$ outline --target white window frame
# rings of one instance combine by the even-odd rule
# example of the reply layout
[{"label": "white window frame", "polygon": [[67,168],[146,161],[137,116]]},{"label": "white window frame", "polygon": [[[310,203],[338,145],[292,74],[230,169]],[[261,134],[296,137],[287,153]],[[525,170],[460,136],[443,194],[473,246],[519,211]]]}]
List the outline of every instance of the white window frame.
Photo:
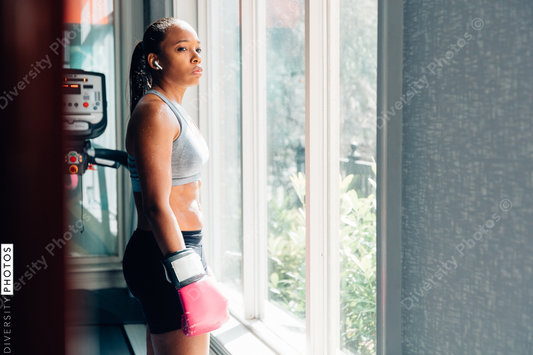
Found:
[{"label": "white window frame", "polygon": [[265,0],[241,1],[241,27],[242,93],[242,170],[243,266],[243,281],[244,315],[247,320],[265,318],[265,301],[268,295],[267,284],[268,280],[267,247],[268,218],[267,213],[267,139],[266,80],[265,48],[266,42],[265,13]]},{"label": "white window frame", "polygon": [[[339,205],[339,101],[339,0],[305,0],[306,32],[306,187],[307,202],[306,219],[307,354],[339,354],[339,241],[338,237]],[[265,247],[267,236],[266,186],[267,160],[266,128],[265,23],[265,0],[241,0],[242,106],[242,161],[243,285],[244,305],[242,311],[232,310],[232,314],[281,355],[294,352],[257,319],[264,317],[264,303],[267,299],[267,256]],[[377,355],[401,354],[401,177],[402,113],[400,111],[377,132],[377,335]],[[402,96],[403,4],[402,0],[378,0],[378,53],[377,106],[378,114],[394,104]],[[203,175],[202,203],[206,211],[206,229],[209,263],[217,270],[222,262],[214,251],[221,247],[216,234],[221,225],[216,213],[210,207],[219,206],[219,188],[216,178],[220,171],[213,156]],[[218,146],[218,129],[214,98],[209,96],[208,88],[216,75],[216,64],[210,62],[208,49],[206,55],[206,74],[190,104],[198,106],[198,123],[210,147],[215,151]],[[217,42],[210,28],[216,28],[216,0],[181,0],[174,15],[196,24],[197,31],[206,48],[216,48]]]},{"label": "white window frame", "polygon": [[339,261],[339,100],[339,0],[305,0],[305,44],[306,139],[305,147],[306,183],[306,308],[307,355],[337,354],[339,350],[339,306],[340,302]]}]

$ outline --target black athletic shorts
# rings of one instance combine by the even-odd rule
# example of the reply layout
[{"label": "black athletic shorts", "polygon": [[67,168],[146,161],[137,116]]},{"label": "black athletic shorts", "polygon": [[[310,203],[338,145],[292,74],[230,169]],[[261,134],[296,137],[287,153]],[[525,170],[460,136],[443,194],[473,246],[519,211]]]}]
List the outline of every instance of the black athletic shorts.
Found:
[{"label": "black athletic shorts", "polygon": [[[164,257],[158,245],[152,232],[136,229],[126,247],[123,260],[123,273],[127,284],[134,297],[139,300],[151,334],[160,334],[175,330],[181,329],[181,320],[183,311],[177,290],[173,284],[167,280],[165,269],[161,261]],[[202,230],[197,231],[182,231],[186,246],[193,249],[201,257],[204,268],[207,274],[207,266],[202,246]]]}]

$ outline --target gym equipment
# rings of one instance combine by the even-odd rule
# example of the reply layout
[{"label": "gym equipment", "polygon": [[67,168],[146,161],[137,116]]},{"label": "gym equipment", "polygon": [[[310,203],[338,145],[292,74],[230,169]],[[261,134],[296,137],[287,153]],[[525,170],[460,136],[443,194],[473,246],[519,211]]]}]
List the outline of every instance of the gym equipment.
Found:
[{"label": "gym equipment", "polygon": [[[91,165],[99,165],[118,169],[120,165],[127,166],[127,152],[105,149],[93,148],[90,139],[96,138],[103,134],[107,126],[107,109],[105,75],[101,73],[65,68],[62,72],[61,90],[62,94],[62,121],[65,138],[64,143],[64,172],[70,176],[70,183],[64,187],[71,190],[76,189],[79,181],[80,187],[80,200],[83,200],[82,176],[89,169],[95,170]],[[81,203],[81,223],[84,223],[83,214],[83,203]],[[83,234],[84,224],[79,232]]]},{"label": "gym equipment", "polygon": [[127,153],[122,151],[92,148],[90,139],[96,138],[104,132],[107,126],[107,107],[105,83],[105,77],[103,73],[92,72],[75,69],[63,69],[62,84],[63,111],[62,116],[65,139],[66,153],[64,157],[68,174],[83,175],[91,164],[117,168],[121,165],[127,167]]}]

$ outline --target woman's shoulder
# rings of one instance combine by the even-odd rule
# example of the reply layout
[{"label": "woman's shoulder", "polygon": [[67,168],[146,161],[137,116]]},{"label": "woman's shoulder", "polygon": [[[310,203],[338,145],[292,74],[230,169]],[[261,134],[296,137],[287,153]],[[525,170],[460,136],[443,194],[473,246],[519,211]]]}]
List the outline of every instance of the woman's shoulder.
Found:
[{"label": "woman's shoulder", "polygon": [[171,122],[175,123],[174,113],[168,105],[155,95],[144,95],[139,101],[132,113],[131,120],[137,124],[167,124]]},{"label": "woman's shoulder", "polygon": [[134,136],[140,134],[147,128],[149,132],[156,131],[171,131],[173,134],[173,140],[179,136],[181,130],[173,112],[167,104],[154,95],[145,95],[140,99],[131,116],[128,131],[129,129]]}]

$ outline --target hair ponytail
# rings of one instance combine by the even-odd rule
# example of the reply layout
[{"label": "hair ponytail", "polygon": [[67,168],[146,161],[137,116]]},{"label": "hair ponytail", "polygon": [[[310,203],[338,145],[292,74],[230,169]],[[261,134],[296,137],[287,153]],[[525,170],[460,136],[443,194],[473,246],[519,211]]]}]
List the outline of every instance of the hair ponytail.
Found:
[{"label": "hair ponytail", "polygon": [[150,24],[143,35],[143,41],[137,43],[132,56],[129,81],[130,81],[130,115],[132,114],[137,104],[142,97],[152,86],[152,73],[153,69],[147,65],[147,60],[148,54],[153,53],[159,55],[161,51],[161,42],[165,39],[168,29],[175,25],[191,26],[183,20],[171,17],[163,18]]},{"label": "hair ponytail", "polygon": [[130,115],[132,114],[137,104],[141,98],[151,86],[151,77],[146,69],[146,61],[143,49],[143,41],[140,41],[135,48],[132,57],[129,79],[130,93]]}]

